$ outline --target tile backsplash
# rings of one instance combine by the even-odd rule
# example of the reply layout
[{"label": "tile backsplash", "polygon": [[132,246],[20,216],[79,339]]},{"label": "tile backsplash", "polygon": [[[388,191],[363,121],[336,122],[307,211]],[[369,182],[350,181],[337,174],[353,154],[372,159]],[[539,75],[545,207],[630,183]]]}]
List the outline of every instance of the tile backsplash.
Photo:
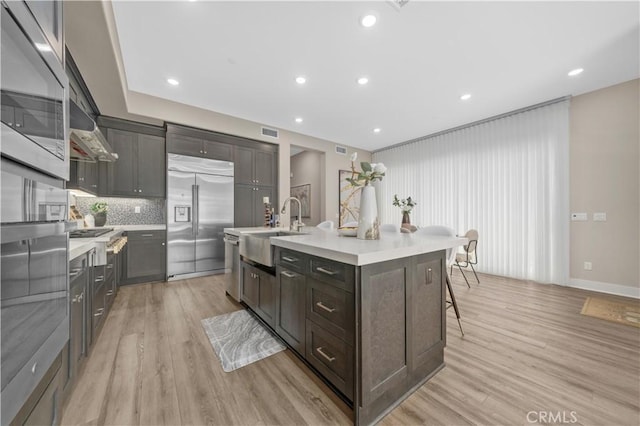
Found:
[{"label": "tile backsplash", "polygon": [[[165,224],[165,199],[140,199],[124,198],[102,197],[75,197],[75,204],[80,213],[84,216],[91,213],[90,206],[97,202],[106,202],[108,205],[106,226],[111,225],[122,225]],[[136,207],[139,207],[141,213],[136,213]]]}]

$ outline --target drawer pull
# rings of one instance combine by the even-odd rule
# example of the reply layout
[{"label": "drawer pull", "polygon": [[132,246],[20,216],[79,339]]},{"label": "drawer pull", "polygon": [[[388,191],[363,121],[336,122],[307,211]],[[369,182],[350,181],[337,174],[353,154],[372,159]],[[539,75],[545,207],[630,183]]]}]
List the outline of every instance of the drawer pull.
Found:
[{"label": "drawer pull", "polygon": [[72,269],[69,274],[69,277],[70,279],[75,277],[79,275],[83,270],[84,269],[80,268],[78,269]]},{"label": "drawer pull", "polygon": [[316,347],[316,351],[329,362],[333,362],[336,358],[328,355],[324,352],[322,347],[318,347],[317,349]]},{"label": "drawer pull", "polygon": [[333,271],[326,269],[322,267],[317,267],[316,270],[318,271],[332,276],[338,273],[337,271]]},{"label": "drawer pull", "polygon": [[286,277],[290,278],[294,278],[296,275],[292,273],[286,271],[282,271],[282,275],[284,275]]},{"label": "drawer pull", "polygon": [[109,296],[113,295],[114,294],[113,290],[108,290],[110,291],[107,291],[106,295]]},{"label": "drawer pull", "polygon": [[36,361],[32,366],[31,371],[33,375],[35,375],[37,370],[37,366],[38,364]]},{"label": "drawer pull", "polygon": [[297,262],[298,260],[299,259],[287,256],[283,256],[282,259],[288,262]]},{"label": "drawer pull", "polygon": [[104,308],[99,308],[94,315],[94,317],[98,317],[102,316],[104,312]]},{"label": "drawer pull", "polygon": [[428,268],[427,270],[426,279],[426,284],[431,284],[432,282],[432,268]]},{"label": "drawer pull", "polygon": [[106,267],[108,269],[113,269],[113,266],[115,265],[111,264],[107,264]]},{"label": "drawer pull", "polygon": [[317,302],[316,305],[317,306],[322,309],[330,313],[332,313],[336,311],[336,309],[335,308],[331,308],[325,305],[320,301],[321,302]]},{"label": "drawer pull", "polygon": [[153,237],[153,234],[141,234],[142,237]]},{"label": "drawer pull", "polygon": [[100,282],[104,281],[104,276],[100,275],[102,276],[98,276],[95,278],[95,282]]}]

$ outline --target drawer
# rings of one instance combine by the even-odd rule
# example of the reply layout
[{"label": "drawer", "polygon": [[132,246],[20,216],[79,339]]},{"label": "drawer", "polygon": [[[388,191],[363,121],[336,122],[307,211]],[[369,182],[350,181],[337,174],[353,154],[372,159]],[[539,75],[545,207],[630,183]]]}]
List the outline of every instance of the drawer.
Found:
[{"label": "drawer", "polygon": [[277,260],[277,264],[300,273],[306,273],[306,265],[308,258],[302,253],[285,249],[278,248]]},{"label": "drawer", "polygon": [[306,360],[314,367],[351,401],[353,401],[354,387],[354,366],[353,347],[307,319],[306,326]]},{"label": "drawer", "polygon": [[324,328],[339,338],[344,340],[348,343],[353,343],[354,329],[354,312],[355,310],[353,293],[348,292],[342,289],[312,278],[307,278],[306,317]]},{"label": "drawer", "polygon": [[148,231],[127,231],[126,235],[128,240],[132,241],[145,240],[162,240],[166,239],[166,231],[162,230],[152,230]]},{"label": "drawer", "polygon": [[315,257],[311,257],[309,262],[310,266],[310,275],[316,279],[336,286],[350,292],[354,292],[354,266],[322,258]]}]

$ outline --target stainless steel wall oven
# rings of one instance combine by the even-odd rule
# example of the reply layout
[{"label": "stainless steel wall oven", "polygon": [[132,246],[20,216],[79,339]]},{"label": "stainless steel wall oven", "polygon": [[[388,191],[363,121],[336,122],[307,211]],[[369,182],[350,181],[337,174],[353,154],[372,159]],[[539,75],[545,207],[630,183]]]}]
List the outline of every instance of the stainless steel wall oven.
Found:
[{"label": "stainless steel wall oven", "polygon": [[63,181],[30,169],[3,157],[1,161],[1,202],[0,231],[1,245],[0,252],[1,270],[0,293],[1,374],[2,424],[8,424],[13,418],[29,396],[65,345],[69,337],[68,290],[68,231],[65,220],[67,216],[67,195],[63,187]]},{"label": "stainless steel wall oven", "polygon": [[0,8],[1,18],[1,123],[2,153],[17,161],[68,181],[69,175],[69,127],[67,118],[69,109],[68,94],[68,79],[62,65],[33,16],[33,13],[26,3],[21,1],[2,1]]}]

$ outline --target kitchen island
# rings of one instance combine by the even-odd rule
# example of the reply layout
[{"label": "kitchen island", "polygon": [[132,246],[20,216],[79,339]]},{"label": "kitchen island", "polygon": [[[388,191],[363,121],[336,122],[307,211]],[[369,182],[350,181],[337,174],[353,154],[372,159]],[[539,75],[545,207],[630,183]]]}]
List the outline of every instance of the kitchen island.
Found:
[{"label": "kitchen island", "polygon": [[353,406],[355,424],[372,424],[378,421],[444,366],[444,347],[446,342],[445,303],[445,251],[467,243],[465,238],[429,237],[412,234],[384,234],[380,240],[369,241],[339,236],[333,232],[318,231],[314,229],[310,234],[269,238],[274,250],[275,280],[260,279],[265,272],[260,266],[243,261],[242,298],[300,357]]}]

